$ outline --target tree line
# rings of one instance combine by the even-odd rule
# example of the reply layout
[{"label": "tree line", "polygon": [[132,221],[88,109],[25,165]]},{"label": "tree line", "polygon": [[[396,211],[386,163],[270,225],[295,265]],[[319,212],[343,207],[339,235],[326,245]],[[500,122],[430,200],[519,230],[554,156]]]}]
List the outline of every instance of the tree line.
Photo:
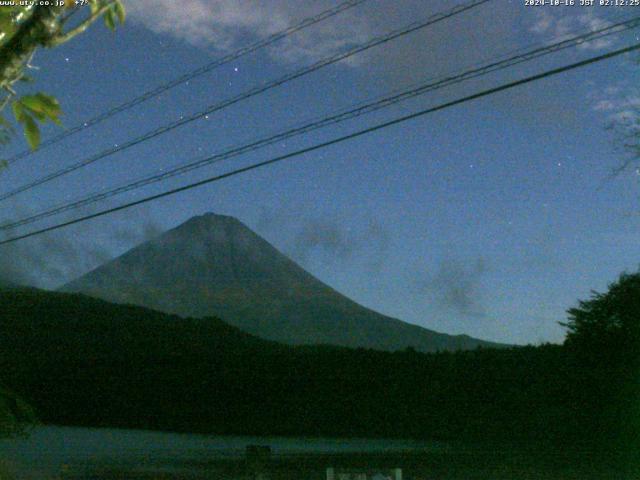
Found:
[{"label": "tree line", "polygon": [[569,311],[566,344],[423,354],[411,349],[395,352],[325,346],[285,346],[251,336],[214,318],[184,319],[139,307],[112,304],[81,295],[46,292],[34,289],[8,289],[0,292],[0,367],[6,387],[30,404],[40,420],[46,423],[99,427],[119,427],[222,434],[394,437],[555,446],[606,452],[607,458],[619,458],[638,445],[640,406],[639,372],[640,274],[622,275],[605,294],[596,294]]}]

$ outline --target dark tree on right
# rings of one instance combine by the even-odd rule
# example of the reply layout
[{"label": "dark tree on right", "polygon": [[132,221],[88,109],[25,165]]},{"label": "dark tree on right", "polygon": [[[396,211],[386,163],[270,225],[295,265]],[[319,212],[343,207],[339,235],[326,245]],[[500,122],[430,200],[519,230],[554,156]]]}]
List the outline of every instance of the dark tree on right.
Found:
[{"label": "dark tree on right", "polygon": [[640,272],[621,274],[617,281],[609,285],[606,293],[593,292],[589,300],[580,301],[577,307],[568,310],[568,321],[562,324],[568,329],[565,345],[572,360],[574,374],[571,381],[576,400],[575,409],[582,417],[583,434],[600,441],[602,447],[613,454],[628,455],[626,459],[637,466],[637,456],[640,449]]}]

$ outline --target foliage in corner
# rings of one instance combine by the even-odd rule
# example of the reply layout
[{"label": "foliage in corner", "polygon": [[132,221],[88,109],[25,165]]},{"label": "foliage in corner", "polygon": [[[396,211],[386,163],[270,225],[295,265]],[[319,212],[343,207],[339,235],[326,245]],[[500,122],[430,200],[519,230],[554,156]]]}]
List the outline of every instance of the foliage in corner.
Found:
[{"label": "foliage in corner", "polygon": [[42,123],[49,121],[61,126],[60,118],[61,110],[59,103],[54,97],[40,93],[33,95],[25,95],[12,103],[13,112],[16,121],[23,125],[26,138],[30,147],[35,150],[38,146],[40,142],[40,133],[37,121]]},{"label": "foliage in corner", "polygon": [[[14,124],[1,113],[10,104],[15,122],[22,128],[27,142],[32,150],[38,149],[41,139],[40,124],[50,121],[61,126],[60,117],[62,113],[59,103],[53,96],[41,93],[18,96],[19,84],[32,83],[33,79],[25,73],[34,68],[30,63],[38,48],[52,48],[62,45],[87,30],[98,18],[102,17],[107,27],[112,30],[125,21],[126,11],[122,0],[89,0],[78,2],[68,0],[57,5],[53,2],[49,5],[8,6],[0,9],[0,88],[5,97],[0,100],[0,146],[9,143],[15,131]],[[69,27],[73,15],[81,5],[89,5],[89,16]]]}]

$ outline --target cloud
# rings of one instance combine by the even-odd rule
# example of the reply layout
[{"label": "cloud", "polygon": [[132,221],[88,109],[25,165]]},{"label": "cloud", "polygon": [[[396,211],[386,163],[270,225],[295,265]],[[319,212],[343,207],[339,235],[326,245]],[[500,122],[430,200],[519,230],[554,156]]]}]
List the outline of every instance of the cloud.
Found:
[{"label": "cloud", "polygon": [[[590,92],[587,97],[593,111],[602,114],[606,125],[617,130],[618,134],[640,125],[640,90],[628,80],[612,80],[604,84],[592,81],[585,82]],[[612,12],[604,7],[584,9],[536,9],[528,30],[535,34],[547,43],[560,41],[583,33],[596,31],[619,22],[620,16],[615,21],[606,17]],[[579,44],[576,50],[586,50],[594,52],[608,51],[622,42],[626,37],[622,35],[608,35],[610,36]],[[632,12],[628,9],[618,9],[615,13]]]},{"label": "cloud", "polygon": [[165,230],[154,220],[150,218],[145,218],[138,222],[131,222],[124,225],[115,225],[111,230],[111,236],[116,241],[128,245],[137,245],[153,239],[161,235]]},{"label": "cloud", "polygon": [[304,264],[309,262],[314,257],[320,257],[326,263],[353,261],[357,259],[364,260],[368,268],[374,272],[380,272],[387,258],[391,240],[391,234],[387,228],[375,219],[362,220],[357,222],[357,226],[352,226],[336,219],[307,216],[285,216],[263,208],[258,219],[257,228],[258,232],[281,232],[286,231],[293,232],[284,249],[286,253],[294,259]]},{"label": "cloud", "polygon": [[369,268],[374,272],[379,272],[384,266],[389,254],[389,249],[391,245],[391,233],[389,229],[376,221],[372,220],[365,231],[363,236],[360,242],[366,242],[372,250],[368,264]]},{"label": "cloud", "polygon": [[[533,33],[538,35],[548,42],[558,42],[572,37],[585,32],[590,32],[602,29],[613,23],[602,18],[595,13],[593,9],[588,9],[586,13],[576,14],[571,12],[567,13],[561,9],[557,9],[553,12],[549,9],[537,9],[534,16],[534,19],[529,29]],[[616,42],[615,36],[610,36],[581,43],[577,48],[581,50],[597,51],[607,49],[613,46]]]},{"label": "cloud", "polygon": [[[517,46],[520,33],[518,27],[519,8],[505,8],[498,2],[490,2],[428,26],[403,37],[367,51],[362,55],[361,65],[365,65],[370,74],[367,79],[371,86],[382,82],[383,87],[400,88],[462,71],[501,55]],[[363,13],[365,21],[375,36],[391,30],[404,27],[414,22],[427,20],[437,13],[449,12],[456,5],[449,1],[400,0],[391,2],[384,2]],[[457,92],[462,88],[452,87],[448,91]]]},{"label": "cloud", "polygon": [[544,10],[538,10],[536,13],[536,18],[534,22],[530,27],[530,31],[537,34],[541,35],[546,33],[554,29],[554,25],[555,19],[548,11]]},{"label": "cloud", "polygon": [[[280,31],[307,17],[334,6],[334,2],[324,0],[313,2],[293,2],[285,0],[272,0],[268,2],[257,0],[133,0],[128,5],[129,14],[133,21],[157,33],[169,35],[199,47],[212,48],[224,53]],[[269,51],[276,59],[287,61],[296,61],[309,58],[314,59],[337,51],[350,43],[360,41],[368,34],[367,24],[351,9],[336,17],[301,31],[279,43],[278,48]]]},{"label": "cloud", "polygon": [[604,124],[613,134],[614,145],[624,153],[631,155],[630,159],[622,163],[623,167],[615,169],[619,171],[630,165],[632,160],[636,160],[640,147],[640,110],[640,90],[632,83],[626,80],[622,80],[601,90],[594,88],[589,98],[593,110],[604,115]]},{"label": "cloud", "polygon": [[609,100],[599,100],[593,105],[593,109],[596,111],[602,111],[607,112],[615,109],[616,105],[613,101]]},{"label": "cloud", "polygon": [[[580,26],[585,27],[590,31],[594,31],[602,29],[612,25],[612,23],[596,16],[591,10],[589,13],[579,16],[577,22]],[[578,49],[595,51],[608,49],[617,43],[616,38],[617,37],[611,36],[606,37],[587,42],[582,43],[577,47]]]},{"label": "cloud", "polygon": [[[128,4],[129,15],[133,22],[157,33],[167,35],[196,46],[223,52],[228,52],[266,37],[317,13],[336,6],[337,2],[329,0],[180,0],[131,0]],[[353,65],[375,65],[377,69],[372,76],[379,76],[379,71],[383,71],[391,77],[407,79],[422,78],[423,74],[441,74],[456,62],[459,67],[467,61],[477,62],[479,55],[495,54],[496,48],[511,45],[519,32],[517,19],[520,9],[486,4],[413,33],[402,39],[385,44],[352,58],[348,62]],[[357,6],[298,32],[277,43],[268,50],[273,59],[288,62],[316,60],[381,34],[428,18],[434,14],[449,11],[455,6],[449,0],[402,0],[386,1],[374,0]]]},{"label": "cloud", "polygon": [[[0,246],[0,284],[15,284],[33,286],[44,288],[53,288],[110,259],[111,255],[109,251],[101,246],[89,242],[81,245],[73,240],[72,236],[64,234],[47,234]],[[8,238],[5,233],[0,239]]]},{"label": "cloud", "polygon": [[[549,43],[610,24],[611,9],[602,8],[585,9],[537,8],[532,9],[512,1],[506,9],[504,2],[490,2],[361,53],[350,59],[349,63],[359,74],[350,76],[348,86],[353,92],[354,102],[394,92],[465,71],[513,54],[529,44],[539,42]],[[228,52],[253,42],[337,4],[328,0],[266,0],[130,0],[129,8],[133,21],[151,30],[215,52]],[[434,14],[449,11],[455,6],[448,0],[371,0],[276,43],[268,52],[272,59],[281,62],[309,63],[389,31],[429,18]],[[557,98],[570,98],[576,88],[556,77],[544,86],[533,85],[487,99],[495,109],[507,111],[517,122],[528,124],[549,121],[562,122],[574,128],[577,124],[575,109],[569,108]],[[462,96],[513,79],[513,73],[527,67],[521,66],[445,88],[402,103],[400,107],[409,111]],[[602,50],[615,44],[615,35],[579,45],[580,50]],[[342,78],[336,74],[335,84],[324,83],[319,89],[343,88]]]},{"label": "cloud", "polygon": [[613,89],[597,94],[592,97],[592,108],[596,111],[605,113],[609,119],[621,118],[627,116],[630,111],[637,115],[640,108],[640,90],[630,86],[625,88]]},{"label": "cloud", "polygon": [[312,256],[321,256],[326,263],[352,261],[357,257],[366,259],[367,266],[374,272],[380,271],[386,261],[390,240],[390,234],[386,228],[376,221],[372,220],[356,228],[343,224],[336,220],[330,219],[308,218],[300,222],[289,249],[292,257],[303,263],[308,262]]},{"label": "cloud", "polygon": [[465,262],[458,258],[444,258],[440,263],[434,273],[419,277],[415,283],[418,293],[428,295],[429,299],[442,309],[468,317],[481,318],[486,316],[482,300],[482,283],[483,277],[487,271],[487,266],[484,258],[479,258],[474,262]]},{"label": "cloud", "polygon": [[351,237],[351,230],[347,228],[342,228],[336,221],[328,220],[311,219],[306,221],[301,227],[295,238],[293,248],[294,256],[301,260],[306,261],[311,254],[318,251],[341,260],[345,260],[353,254],[355,243]]},{"label": "cloud", "polygon": [[[42,288],[56,288],[112,259],[119,250],[130,248],[159,234],[161,230],[156,222],[141,210],[137,210],[126,215],[82,226],[83,236],[78,236],[74,230],[61,230],[29,238],[0,246],[0,285],[7,284],[27,285]],[[0,241],[20,233],[24,233],[28,230],[0,231]],[[23,218],[31,213],[20,208],[13,208],[16,218]],[[1,223],[8,223],[11,219],[3,218]],[[85,208],[81,213],[90,213]],[[139,221],[135,221],[140,215]]]}]

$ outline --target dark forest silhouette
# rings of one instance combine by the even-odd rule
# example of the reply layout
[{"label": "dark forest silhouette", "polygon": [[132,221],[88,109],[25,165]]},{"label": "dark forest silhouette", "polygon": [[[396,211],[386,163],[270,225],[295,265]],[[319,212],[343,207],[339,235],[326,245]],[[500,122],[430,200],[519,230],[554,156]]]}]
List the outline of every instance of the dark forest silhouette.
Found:
[{"label": "dark forest silhouette", "polygon": [[54,293],[31,289],[9,289],[1,292],[0,365],[6,385],[32,403],[42,422],[69,425],[136,428],[228,434],[401,437],[492,442],[583,449],[602,453],[605,459],[630,462],[639,437],[639,377],[640,274],[623,274],[604,294],[597,294],[568,311],[566,344],[423,354],[411,349],[393,352],[325,346],[287,346],[259,339],[214,318],[184,319],[139,307],[112,304],[78,294]]}]

